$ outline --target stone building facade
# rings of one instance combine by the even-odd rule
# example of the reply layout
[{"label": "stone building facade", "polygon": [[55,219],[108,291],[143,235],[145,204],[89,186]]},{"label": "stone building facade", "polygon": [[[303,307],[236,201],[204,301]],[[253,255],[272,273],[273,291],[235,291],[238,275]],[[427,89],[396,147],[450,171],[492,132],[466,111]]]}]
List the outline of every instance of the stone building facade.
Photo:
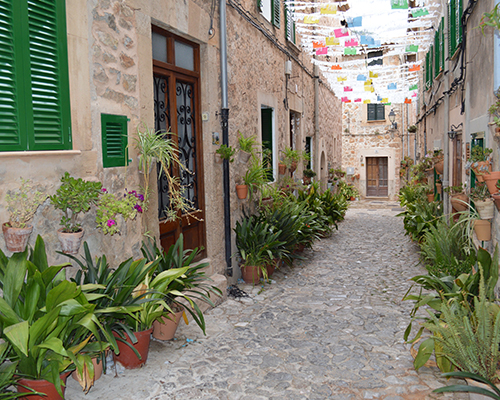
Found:
[{"label": "stone building facade", "polygon": [[[20,177],[32,180],[34,186],[52,195],[58,187],[61,176],[67,171],[74,177],[101,181],[107,190],[114,193],[140,189],[144,182],[138,167],[138,156],[133,144],[136,131],[147,126],[152,129],[182,128],[186,133],[189,150],[185,158],[196,170],[193,194],[201,209],[203,223],[191,222],[181,228],[187,237],[191,228],[197,227],[196,239],[204,248],[204,257],[210,262],[209,275],[225,275],[222,167],[215,163],[216,138],[221,134],[220,112],[221,108],[219,14],[214,2],[206,0],[56,0],[59,10],[64,10],[64,18],[58,15],[59,23],[64,22],[67,45],[71,140],[64,149],[8,151],[2,144],[0,131],[0,221],[7,221],[5,194],[19,187]],[[262,109],[272,109],[274,160],[276,164],[281,150],[286,146],[302,150],[310,143],[318,176],[326,182],[328,165],[340,165],[341,143],[341,104],[319,77],[316,83],[310,59],[300,49],[300,38],[287,40],[284,3],[279,10],[281,25],[274,24],[256,0],[227,3],[229,131],[230,146],[237,147],[237,132],[262,139]],[[157,238],[165,236],[165,225],[159,219],[158,202],[168,195],[158,186],[153,172],[149,209],[132,220],[121,224],[121,235],[105,235],[95,226],[95,210],[85,214],[82,223],[91,252],[95,255],[106,254],[112,267],[128,257],[139,257],[141,241],[145,233]],[[102,114],[126,117],[127,165],[104,167],[104,160],[108,155],[103,143]],[[32,246],[38,234],[44,238],[51,263],[68,261],[56,253],[59,248],[56,232],[61,214],[46,200],[33,218],[34,230],[28,242]],[[232,226],[240,217],[245,204],[236,199],[235,191],[231,190],[231,214]],[[231,189],[242,172],[235,162],[231,167]],[[167,100],[186,106],[167,113]],[[285,75],[285,62],[291,60],[291,74]],[[315,114],[320,114],[318,125],[313,122]],[[232,280],[240,273],[236,267]],[[0,248],[5,251],[4,242],[0,240]]]}]

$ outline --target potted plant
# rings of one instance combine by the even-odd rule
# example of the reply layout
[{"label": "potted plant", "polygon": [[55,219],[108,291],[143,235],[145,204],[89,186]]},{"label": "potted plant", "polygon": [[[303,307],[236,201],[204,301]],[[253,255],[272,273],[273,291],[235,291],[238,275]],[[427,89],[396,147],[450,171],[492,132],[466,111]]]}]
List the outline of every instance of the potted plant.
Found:
[{"label": "potted plant", "polygon": [[423,189],[425,194],[426,194],[427,198],[429,202],[433,202],[434,200],[434,188],[430,185],[424,185]]},{"label": "potted plant", "polygon": [[476,178],[479,182],[483,182],[484,175],[491,174],[491,163],[490,156],[493,151],[492,149],[486,148],[483,149],[481,146],[474,146],[471,151],[470,156],[468,160],[468,164],[475,174]]},{"label": "potted plant", "polygon": [[106,188],[102,188],[100,197],[97,203],[96,218],[97,227],[101,229],[103,233],[113,235],[120,232],[118,224],[117,217],[119,214],[125,222],[130,219],[135,219],[136,215],[143,212],[143,204],[145,197],[136,191],[130,191],[122,195],[117,196],[108,192]]},{"label": "potted plant", "polygon": [[408,131],[409,133],[413,133],[417,132],[417,127],[416,125],[412,125],[408,127]]},{"label": "potted plant", "polygon": [[84,230],[78,220],[79,213],[89,212],[91,205],[96,204],[99,198],[101,192],[102,184],[98,182],[85,181],[80,178],[76,179],[71,177],[67,171],[61,179],[62,184],[57,190],[55,195],[49,197],[51,202],[56,209],[62,210],[64,214],[59,224],[64,227],[58,230],[58,236],[63,252],[69,254],[77,254],[84,234]]},{"label": "potted plant", "polygon": [[491,193],[491,197],[493,198],[495,206],[498,208],[496,209],[500,211],[500,178],[496,183],[494,192]]},{"label": "potted plant", "polygon": [[459,212],[464,211],[468,209],[468,196],[464,192],[465,188],[463,184],[460,184],[456,186],[451,186],[443,190],[450,194],[450,201],[454,209]]},{"label": "potted plant", "polygon": [[475,208],[482,219],[489,219],[493,218],[494,214],[494,205],[493,200],[490,195],[487,185],[483,182],[477,182],[474,188],[471,189],[470,197],[474,204]]},{"label": "potted plant", "polygon": [[306,185],[311,183],[312,178],[316,176],[316,172],[315,172],[311,169],[304,169],[303,172],[303,183],[306,184]]},{"label": "potted plant", "polygon": [[239,162],[245,164],[249,161],[254,152],[254,147],[258,144],[255,136],[246,137],[238,130],[239,137],[238,135],[238,141],[240,149],[239,154]]},{"label": "potted plant", "polygon": [[242,183],[236,186],[237,194],[239,199],[245,199],[249,192],[251,200],[253,196],[267,181],[268,173],[268,169],[264,168],[261,163],[260,160],[254,157],[252,162],[245,174],[240,181]]},{"label": "potted plant", "polygon": [[288,147],[286,147],[283,151],[282,162],[292,173],[294,172],[302,156],[300,152],[297,150],[292,149]]},{"label": "potted plant", "polygon": [[21,177],[21,185],[19,189],[15,191],[8,191],[6,195],[7,209],[9,216],[9,221],[1,225],[7,250],[11,252],[21,252],[25,250],[28,239],[34,227],[28,224],[33,218],[39,206],[46,200],[47,196],[39,191],[34,191],[29,180],[25,180]]},{"label": "potted plant", "polygon": [[444,150],[440,149],[434,151],[433,159],[434,167],[437,173],[439,174],[443,174],[444,170],[444,156],[443,151]]},{"label": "potted plant", "polygon": [[495,91],[496,97],[496,101],[490,107],[488,111],[491,116],[492,114],[494,121],[494,125],[496,125],[495,129],[495,133],[498,134],[500,130],[500,100],[498,88],[496,92]]},{"label": "potted plant", "polygon": [[236,149],[235,149],[230,146],[223,144],[217,149],[215,153],[216,157],[215,160],[218,164],[222,163],[222,160],[228,160],[231,164],[234,160],[234,156],[236,152]]}]

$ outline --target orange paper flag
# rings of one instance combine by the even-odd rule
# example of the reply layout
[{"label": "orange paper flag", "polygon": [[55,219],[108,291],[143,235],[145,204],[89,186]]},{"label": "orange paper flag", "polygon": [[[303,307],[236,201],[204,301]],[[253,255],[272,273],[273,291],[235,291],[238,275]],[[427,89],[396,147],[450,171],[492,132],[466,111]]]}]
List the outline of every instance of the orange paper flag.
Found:
[{"label": "orange paper flag", "polygon": [[413,66],[409,68],[409,72],[413,72],[420,71],[420,65],[413,65]]},{"label": "orange paper flag", "polygon": [[342,67],[339,65],[332,65],[331,70],[342,70]]},{"label": "orange paper flag", "polygon": [[412,102],[412,100],[407,98],[405,98],[404,103],[407,104],[411,104]]}]

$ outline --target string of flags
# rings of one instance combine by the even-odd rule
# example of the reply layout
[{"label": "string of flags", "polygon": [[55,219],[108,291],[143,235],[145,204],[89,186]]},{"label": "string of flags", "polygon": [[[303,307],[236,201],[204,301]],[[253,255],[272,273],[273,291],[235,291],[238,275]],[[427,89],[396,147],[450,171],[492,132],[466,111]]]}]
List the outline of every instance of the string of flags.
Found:
[{"label": "string of flags", "polygon": [[417,0],[417,7],[410,8],[408,0],[326,0],[315,2],[287,0],[286,4],[292,15],[296,29],[300,36],[302,49],[314,56],[313,62],[318,65],[328,79],[331,87],[342,102],[370,103],[375,102],[386,104],[393,102],[410,104],[418,98],[418,88],[422,81],[422,55],[428,50],[434,39],[434,29],[440,17],[438,0]]}]

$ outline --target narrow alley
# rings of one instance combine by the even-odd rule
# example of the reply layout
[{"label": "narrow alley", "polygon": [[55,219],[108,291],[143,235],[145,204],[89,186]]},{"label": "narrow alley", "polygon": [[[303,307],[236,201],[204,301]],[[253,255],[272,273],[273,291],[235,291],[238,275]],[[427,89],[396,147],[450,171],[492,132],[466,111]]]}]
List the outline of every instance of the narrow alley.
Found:
[{"label": "narrow alley", "polygon": [[331,237],[318,242],[293,269],[285,268],[275,274],[272,285],[258,286],[240,285],[251,297],[236,300],[231,298],[215,309],[207,312],[207,337],[203,335],[195,324],[181,325],[173,342],[152,341],[148,363],[142,370],[110,372],[99,380],[86,396],[75,380],[68,379],[67,399],[110,399],[234,400],[371,399],[393,400],[446,398],[467,399],[468,395],[453,393],[446,396],[433,394],[431,390],[446,385],[437,368],[422,368],[418,373],[414,370],[408,344],[403,343],[403,333],[408,323],[411,304],[400,301],[410,285],[409,278],[425,271],[418,263],[416,248],[404,235],[402,222],[397,216],[397,203],[363,202],[348,211],[346,219]]}]

